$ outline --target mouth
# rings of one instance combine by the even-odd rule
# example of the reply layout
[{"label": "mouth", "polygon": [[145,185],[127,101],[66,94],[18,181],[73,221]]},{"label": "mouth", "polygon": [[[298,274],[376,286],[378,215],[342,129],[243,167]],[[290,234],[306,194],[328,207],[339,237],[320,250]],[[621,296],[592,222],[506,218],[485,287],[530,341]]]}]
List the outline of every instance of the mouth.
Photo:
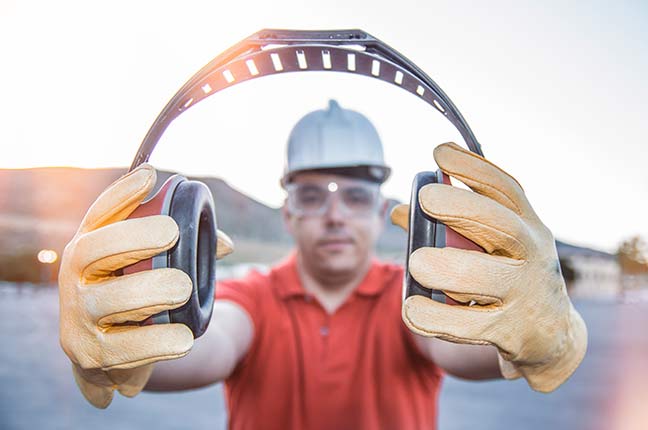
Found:
[{"label": "mouth", "polygon": [[322,239],[317,242],[318,247],[328,251],[340,251],[345,249],[354,245],[355,241],[353,239],[346,237],[342,238],[330,238]]}]

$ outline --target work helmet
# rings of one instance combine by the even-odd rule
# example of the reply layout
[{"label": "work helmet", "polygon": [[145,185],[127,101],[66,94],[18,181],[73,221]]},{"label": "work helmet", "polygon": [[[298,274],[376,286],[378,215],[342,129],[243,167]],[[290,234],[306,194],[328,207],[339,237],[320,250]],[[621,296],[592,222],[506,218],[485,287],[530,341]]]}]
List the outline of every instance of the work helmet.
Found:
[{"label": "work helmet", "polygon": [[361,178],[380,183],[385,183],[392,169],[385,165],[382,144],[376,129],[365,116],[355,111],[341,108],[336,100],[330,100],[328,109],[312,111],[299,120],[292,130],[288,139],[287,154],[282,184],[289,183],[294,174],[303,171],[323,171]]}]

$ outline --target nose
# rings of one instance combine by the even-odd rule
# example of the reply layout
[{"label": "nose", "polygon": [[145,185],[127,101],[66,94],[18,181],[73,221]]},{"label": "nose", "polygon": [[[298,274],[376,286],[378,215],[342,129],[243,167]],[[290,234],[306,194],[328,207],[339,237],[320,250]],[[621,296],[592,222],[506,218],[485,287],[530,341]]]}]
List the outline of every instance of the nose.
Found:
[{"label": "nose", "polygon": [[324,215],[327,222],[331,223],[336,224],[342,223],[345,219],[341,202],[337,195],[334,193],[330,196],[330,200]]}]

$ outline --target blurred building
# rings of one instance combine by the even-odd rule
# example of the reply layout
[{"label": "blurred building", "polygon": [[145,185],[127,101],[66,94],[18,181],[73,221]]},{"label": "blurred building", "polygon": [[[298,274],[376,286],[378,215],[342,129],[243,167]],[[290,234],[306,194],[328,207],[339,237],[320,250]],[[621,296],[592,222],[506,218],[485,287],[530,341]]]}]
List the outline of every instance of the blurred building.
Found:
[{"label": "blurred building", "polygon": [[614,296],[621,293],[621,272],[619,263],[616,255],[593,249],[572,245],[556,240],[557,249],[564,275],[568,283],[568,288],[571,296],[578,297],[587,297]]}]

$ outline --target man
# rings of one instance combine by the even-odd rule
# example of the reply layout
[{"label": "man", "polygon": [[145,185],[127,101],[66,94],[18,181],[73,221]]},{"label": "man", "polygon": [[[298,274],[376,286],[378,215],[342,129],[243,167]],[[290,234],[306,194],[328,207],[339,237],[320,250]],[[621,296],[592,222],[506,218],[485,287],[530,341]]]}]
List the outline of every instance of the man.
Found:
[{"label": "man", "polygon": [[[75,378],[86,398],[99,407],[108,406],[114,389],[133,396],[145,385],[149,390],[179,390],[225,381],[231,428],[387,428],[435,428],[438,393],[443,372],[470,379],[524,376],[533,388],[548,392],[564,381],[581,361],[586,347],[586,328],[566,296],[551,234],[537,218],[516,181],[494,165],[454,145],[442,145],[434,152],[438,165],[448,173],[461,178],[475,193],[440,185],[424,188],[419,196],[424,210],[483,247],[488,254],[452,249],[421,249],[410,256],[410,271],[422,285],[439,288],[462,303],[476,303],[452,307],[418,296],[401,303],[402,268],[374,260],[373,251],[387,209],[378,189],[389,175],[376,130],[366,118],[331,101],[328,110],[309,113],[294,128],[289,139],[287,162],[282,184],[288,194],[282,217],[297,246],[293,254],[266,274],[253,273],[242,279],[218,284],[212,322],[206,334],[192,346],[191,331],[181,325],[138,327],[118,325],[184,304],[191,286],[185,274],[171,268],[114,278],[107,273],[173,246],[177,237],[176,225],[165,216],[123,221],[154,185],[154,171],[147,165],[117,182],[96,201],[65,253],[61,277],[61,338],[64,349],[72,359]],[[397,207],[391,220],[407,229],[407,207]],[[88,292],[87,283],[98,283],[92,290],[103,290],[104,298]]]}]

